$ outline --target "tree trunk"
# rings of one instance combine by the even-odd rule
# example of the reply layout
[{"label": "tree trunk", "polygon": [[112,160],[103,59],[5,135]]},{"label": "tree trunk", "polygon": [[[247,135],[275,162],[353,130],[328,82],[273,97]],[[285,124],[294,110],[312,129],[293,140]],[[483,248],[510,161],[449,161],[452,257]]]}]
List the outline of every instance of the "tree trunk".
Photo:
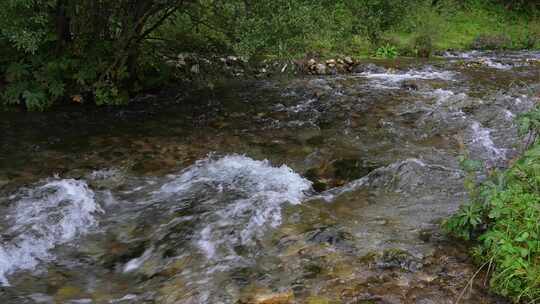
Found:
[{"label": "tree trunk", "polygon": [[70,19],[67,15],[67,10],[68,0],[58,0],[55,12],[55,23],[57,39],[56,46],[56,53],[59,54],[64,50],[71,40]]}]

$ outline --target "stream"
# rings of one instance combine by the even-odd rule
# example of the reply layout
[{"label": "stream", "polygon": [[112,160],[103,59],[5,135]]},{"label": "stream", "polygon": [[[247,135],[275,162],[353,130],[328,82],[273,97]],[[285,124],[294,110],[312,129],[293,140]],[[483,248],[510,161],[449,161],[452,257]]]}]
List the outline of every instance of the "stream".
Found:
[{"label": "stream", "polygon": [[[447,239],[439,225],[468,199],[464,181],[468,176],[480,181],[494,171],[505,168],[523,151],[524,139],[518,135],[517,117],[540,102],[540,52],[470,52],[452,53],[430,60],[401,59],[367,61],[357,73],[327,76],[303,76],[243,81],[238,80],[206,90],[144,97],[123,108],[66,107],[46,113],[0,112],[0,303],[39,303],[210,303],[261,304],[296,303],[319,304],[333,303],[396,304],[509,303],[488,291],[486,273],[477,273],[466,243]],[[465,171],[461,159],[477,160],[483,167]]]}]

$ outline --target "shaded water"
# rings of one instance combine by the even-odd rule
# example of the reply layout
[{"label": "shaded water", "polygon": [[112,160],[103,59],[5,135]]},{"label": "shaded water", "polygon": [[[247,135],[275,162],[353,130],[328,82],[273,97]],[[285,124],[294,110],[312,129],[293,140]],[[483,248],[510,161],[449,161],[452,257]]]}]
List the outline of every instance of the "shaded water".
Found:
[{"label": "shaded water", "polygon": [[455,303],[506,303],[488,293],[481,274],[468,289],[464,289],[475,271],[463,245],[448,240],[440,233],[439,222],[454,212],[467,197],[463,184],[466,174],[458,163],[461,156],[483,161],[484,168],[475,173],[480,180],[493,170],[505,167],[521,148],[515,118],[538,103],[539,76],[539,53],[492,54],[488,53],[461,53],[430,61],[377,61],[358,74],[242,82],[195,94],[149,98],[122,109],[64,109],[49,113],[0,113],[0,265],[0,303]]}]

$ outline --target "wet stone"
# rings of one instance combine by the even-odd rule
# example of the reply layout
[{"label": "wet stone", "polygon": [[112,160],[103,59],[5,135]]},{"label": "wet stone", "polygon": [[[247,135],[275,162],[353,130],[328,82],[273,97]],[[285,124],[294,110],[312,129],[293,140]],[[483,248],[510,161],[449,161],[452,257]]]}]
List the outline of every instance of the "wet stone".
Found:
[{"label": "wet stone", "polygon": [[304,234],[307,241],[320,244],[326,244],[334,247],[339,250],[352,251],[354,250],[353,240],[353,236],[349,233],[343,231],[336,227],[321,227],[313,230],[309,231]]},{"label": "wet stone", "polygon": [[294,304],[294,295],[291,290],[290,292],[273,293],[257,294],[252,296],[248,299],[239,301],[238,304]]},{"label": "wet stone", "polygon": [[412,91],[417,91],[419,89],[419,85],[414,81],[409,81],[411,80],[402,82],[401,86],[400,87],[405,90]]},{"label": "wet stone", "polygon": [[382,255],[379,259],[377,265],[382,268],[399,268],[410,271],[416,271],[422,268],[423,266],[422,262],[413,256],[409,253],[403,250],[399,249],[389,249],[384,251]]},{"label": "wet stone", "polygon": [[372,171],[377,167],[373,166],[365,166],[362,160],[356,159],[342,159],[333,162],[333,166],[335,171],[336,178],[342,179],[347,181],[354,180],[366,175]]},{"label": "wet stone", "polygon": [[143,242],[124,243],[116,241],[112,241],[107,243],[107,248],[102,257],[101,262],[103,266],[109,269],[113,270],[125,264],[131,260],[139,257],[143,254],[146,249],[147,244]]}]

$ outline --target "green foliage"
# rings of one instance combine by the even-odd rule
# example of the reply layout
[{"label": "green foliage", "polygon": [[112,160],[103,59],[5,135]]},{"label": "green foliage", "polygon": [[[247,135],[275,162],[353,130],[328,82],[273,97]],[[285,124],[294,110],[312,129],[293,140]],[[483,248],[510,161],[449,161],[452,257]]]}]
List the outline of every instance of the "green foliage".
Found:
[{"label": "green foliage", "polygon": [[321,8],[317,5],[304,3],[295,1],[270,1],[266,2],[261,2],[252,8],[256,17],[247,18],[242,21],[238,30],[239,42],[234,47],[238,53],[247,55],[256,54],[262,51],[273,53],[280,57],[287,57],[287,53],[297,53],[305,48],[309,34],[313,32],[317,29],[317,21],[314,17],[317,12],[321,12]]},{"label": "green foliage", "polygon": [[44,44],[54,39],[49,30],[49,11],[56,5],[56,1],[52,0],[9,0],[0,2],[0,33],[10,41],[19,50],[27,52],[34,53]]},{"label": "green foliage", "polygon": [[430,57],[433,50],[433,38],[429,35],[425,34],[421,34],[417,36],[416,36],[413,43],[414,45],[414,50],[415,54],[419,57],[423,57],[425,58]]},{"label": "green foliage", "polygon": [[398,52],[396,47],[392,45],[387,44],[384,46],[379,47],[376,51],[376,57],[392,59],[397,57],[398,56]]},{"label": "green foliage", "polygon": [[[163,86],[186,71],[177,70],[166,64],[178,58],[178,54],[189,52],[210,55],[239,55],[249,58],[295,58],[309,56],[363,55],[372,54],[386,58],[393,58],[399,54],[428,57],[436,50],[469,48],[476,41],[481,47],[498,48],[540,48],[540,22],[537,4],[528,1],[484,0],[411,0],[278,0],[274,1],[252,0],[150,0],[146,1],[120,0],[73,1],[65,0],[6,0],[0,2],[0,106],[21,104],[31,110],[42,110],[58,102],[70,100],[69,96],[84,96],[85,101],[114,105],[126,103],[130,96],[142,90]],[[504,37],[502,44],[492,37]]]},{"label": "green foliage", "polygon": [[431,41],[432,50],[462,49],[469,49],[473,46],[478,48],[531,49],[537,48],[540,44],[540,27],[538,11],[531,8],[523,10],[513,6],[509,6],[503,1],[459,1],[447,0],[431,1],[417,1],[409,6],[406,14],[397,25],[383,34],[383,39],[391,39],[400,50],[412,50],[411,54],[425,55],[427,48],[418,47],[429,43],[419,43]]},{"label": "green foliage", "polygon": [[530,132],[531,131],[536,132],[540,131],[540,108],[537,108],[527,113],[523,114],[518,117],[519,127],[519,131],[520,135],[524,135]]},{"label": "green foliage", "polygon": [[493,291],[510,298],[517,302],[537,299],[540,295],[540,144],[536,144],[518,161],[505,173],[492,176],[489,180],[478,186],[471,193],[471,202],[461,207],[459,211],[443,224],[443,228],[452,235],[467,240],[472,240],[477,244],[473,251],[476,260],[481,264],[490,263],[491,272],[490,285]]},{"label": "green foliage", "polygon": [[10,0],[0,2],[0,42],[9,42],[0,48],[1,55],[6,55],[0,61],[0,74],[4,77],[5,87],[0,97],[0,104],[8,105],[21,104],[30,110],[43,110],[70,96],[85,96],[99,104],[117,105],[127,102],[130,93],[134,93],[140,88],[141,76],[149,72],[155,66],[142,64],[148,42],[146,40],[160,25],[184,5],[184,1],[170,0],[135,1],[127,0],[103,1],[31,0]]},{"label": "green foliage", "polygon": [[409,9],[416,6],[417,1],[393,0],[360,0],[356,1],[350,1],[348,2],[356,17],[355,26],[356,31],[366,36],[371,43],[375,45],[378,44],[386,31],[390,30],[400,22],[404,17]]},{"label": "green foliage", "polygon": [[471,203],[461,207],[457,213],[452,217],[445,222],[444,227],[447,232],[452,234],[455,237],[461,238],[465,240],[471,240],[474,234],[478,232],[478,227],[482,224],[484,216],[484,209],[482,203]]}]

